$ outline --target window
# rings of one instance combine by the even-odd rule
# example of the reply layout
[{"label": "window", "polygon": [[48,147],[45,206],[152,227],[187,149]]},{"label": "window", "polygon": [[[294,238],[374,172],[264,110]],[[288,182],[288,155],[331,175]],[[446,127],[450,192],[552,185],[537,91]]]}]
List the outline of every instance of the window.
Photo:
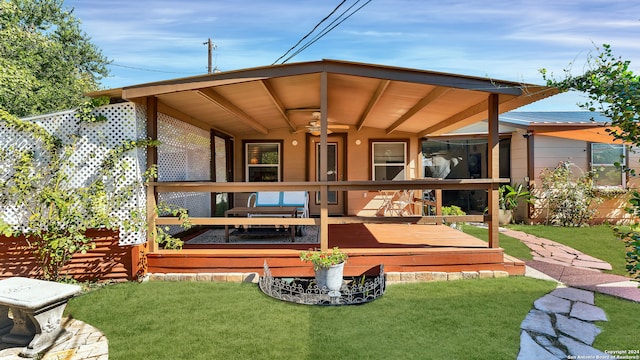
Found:
[{"label": "window", "polygon": [[591,168],[598,174],[597,178],[594,182],[596,186],[615,186],[624,187],[626,182],[625,174],[621,167],[616,165],[616,163],[623,164],[626,153],[626,149],[624,145],[594,143],[591,146]]},{"label": "window", "polygon": [[406,180],[405,170],[407,147],[407,142],[372,142],[372,180]]},{"label": "window", "polygon": [[245,151],[246,181],[251,182],[276,182],[281,181],[281,165],[282,161],[281,154],[281,143],[277,142],[247,142],[245,145]]}]

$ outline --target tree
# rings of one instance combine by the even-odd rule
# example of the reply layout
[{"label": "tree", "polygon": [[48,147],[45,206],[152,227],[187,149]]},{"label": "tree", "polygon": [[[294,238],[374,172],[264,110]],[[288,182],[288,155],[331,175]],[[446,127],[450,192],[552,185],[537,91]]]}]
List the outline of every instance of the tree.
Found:
[{"label": "tree", "polygon": [[603,44],[602,50],[598,49],[598,56],[588,56],[587,63],[587,71],[580,75],[571,75],[571,67],[565,70],[565,78],[560,80],[556,79],[543,68],[541,72],[548,85],[558,88],[562,92],[573,90],[582,92],[588,95],[588,100],[578,105],[582,108],[594,112],[600,112],[611,120],[610,125],[615,128],[607,131],[615,138],[640,146],[640,129],[638,125],[640,118],[640,76],[635,75],[629,68],[630,62],[614,56],[609,44]]},{"label": "tree", "polygon": [[[596,56],[588,56],[586,71],[580,75],[571,75],[571,68],[566,69],[564,78],[559,80],[556,79],[543,68],[541,72],[548,85],[556,87],[561,91],[577,90],[588,95],[588,100],[578,105],[583,108],[593,112],[597,111],[608,117],[611,121],[612,130],[606,130],[615,138],[640,147],[640,76],[636,75],[629,68],[631,63],[613,55],[610,45],[604,44]],[[627,271],[640,281],[640,224],[633,225],[630,231],[618,231],[626,245]],[[639,191],[634,191],[631,196],[630,205],[626,211],[640,217],[640,195]]]},{"label": "tree", "polygon": [[63,9],[63,0],[0,0],[0,107],[12,114],[21,117],[74,108],[86,100],[83,96],[85,92],[97,90],[101,79],[108,75],[108,61],[80,28],[80,21],[73,16],[73,10]]}]

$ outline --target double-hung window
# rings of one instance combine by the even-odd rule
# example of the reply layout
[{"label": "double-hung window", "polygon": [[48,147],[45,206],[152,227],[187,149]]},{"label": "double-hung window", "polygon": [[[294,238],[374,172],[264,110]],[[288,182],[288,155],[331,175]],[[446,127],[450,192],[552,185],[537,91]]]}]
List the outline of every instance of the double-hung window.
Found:
[{"label": "double-hung window", "polygon": [[600,187],[609,186],[616,186],[624,188],[626,184],[626,180],[625,173],[619,165],[624,164],[626,156],[626,149],[625,145],[613,144],[591,143],[591,167],[598,175],[595,181],[595,185]]},{"label": "double-hung window", "polygon": [[394,142],[372,141],[372,180],[406,180],[407,149],[407,142],[402,141]]},{"label": "double-hung window", "polygon": [[245,167],[246,181],[251,182],[276,182],[281,181],[282,167],[282,142],[245,142]]}]

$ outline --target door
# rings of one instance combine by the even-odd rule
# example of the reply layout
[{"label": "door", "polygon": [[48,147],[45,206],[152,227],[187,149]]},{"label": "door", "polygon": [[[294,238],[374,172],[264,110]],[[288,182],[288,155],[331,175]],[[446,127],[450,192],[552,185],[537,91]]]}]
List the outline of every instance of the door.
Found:
[{"label": "door", "polygon": [[[345,165],[346,160],[345,139],[346,135],[334,135],[328,137],[327,162],[327,181],[342,181],[346,180]],[[309,178],[313,181],[319,181],[320,157],[320,137],[309,136],[308,140],[309,158],[308,157]],[[328,205],[329,215],[345,215],[345,200],[344,192],[330,191],[328,195]],[[310,195],[310,202],[309,206],[311,215],[319,215],[320,211],[320,192],[312,192]]]}]

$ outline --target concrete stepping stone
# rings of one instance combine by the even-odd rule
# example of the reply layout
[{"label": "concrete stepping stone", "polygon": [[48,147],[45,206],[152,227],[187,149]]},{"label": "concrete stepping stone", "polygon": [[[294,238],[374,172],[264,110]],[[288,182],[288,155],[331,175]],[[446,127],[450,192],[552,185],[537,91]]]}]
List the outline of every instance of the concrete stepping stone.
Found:
[{"label": "concrete stepping stone", "polygon": [[608,321],[607,317],[604,311],[599,307],[581,302],[577,302],[573,304],[570,314],[571,317],[586,321]]},{"label": "concrete stepping stone", "polygon": [[571,337],[587,345],[592,345],[596,337],[601,331],[598,327],[591,323],[583,321],[578,319],[570,318],[560,314],[556,315],[556,327],[558,331]]},{"label": "concrete stepping stone", "polygon": [[549,335],[554,337],[556,336],[556,332],[553,327],[550,316],[545,312],[533,309],[527,315],[521,325],[521,329],[535,332],[537,333]]},{"label": "concrete stepping stone", "polygon": [[535,308],[544,312],[549,313],[558,313],[569,314],[571,307],[571,301],[561,298],[555,296],[550,294],[548,294],[543,297],[535,300],[534,305]]}]

